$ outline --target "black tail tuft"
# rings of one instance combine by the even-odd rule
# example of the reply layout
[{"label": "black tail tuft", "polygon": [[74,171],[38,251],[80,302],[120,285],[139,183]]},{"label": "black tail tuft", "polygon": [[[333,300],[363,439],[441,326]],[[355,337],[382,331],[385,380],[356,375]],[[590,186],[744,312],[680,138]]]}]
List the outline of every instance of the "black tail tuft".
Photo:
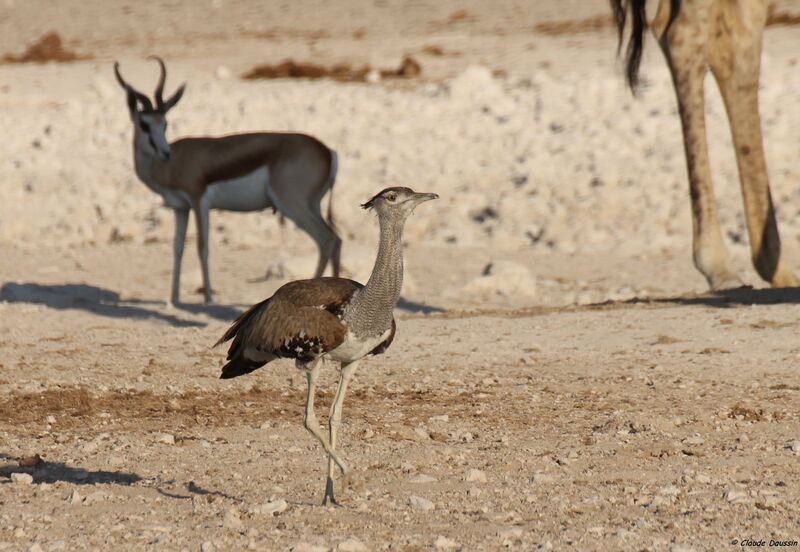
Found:
[{"label": "black tail tuft", "polygon": [[248,360],[242,357],[238,357],[233,359],[223,367],[220,379],[229,379],[247,374],[263,366],[266,362],[261,362]]},{"label": "black tail tuft", "polygon": [[[620,50],[624,39],[624,30],[627,19],[627,10],[631,10],[631,33],[626,52],[627,59],[626,74],[627,80],[631,89],[635,94],[639,81],[639,69],[643,50],[644,32],[647,27],[646,12],[646,0],[610,0],[614,19],[618,33]],[[673,0],[673,6],[678,2]]]}]

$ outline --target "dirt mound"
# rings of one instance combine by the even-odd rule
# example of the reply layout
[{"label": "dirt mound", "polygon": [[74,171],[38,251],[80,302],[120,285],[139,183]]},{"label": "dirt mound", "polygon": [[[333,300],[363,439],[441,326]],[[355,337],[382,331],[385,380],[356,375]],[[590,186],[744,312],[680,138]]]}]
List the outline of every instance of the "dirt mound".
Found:
[{"label": "dirt mound", "polygon": [[248,80],[263,79],[297,78],[320,79],[328,79],[347,82],[366,82],[372,74],[379,75],[381,79],[394,78],[413,78],[421,75],[421,65],[410,56],[405,56],[399,67],[395,69],[385,69],[375,70],[368,65],[356,67],[343,63],[328,67],[311,63],[296,62],[290,59],[276,65],[264,64],[255,67],[241,77]]},{"label": "dirt mound", "polygon": [[42,36],[35,42],[27,47],[21,55],[7,54],[2,57],[4,63],[46,63],[51,61],[61,63],[71,62],[80,60],[91,59],[91,56],[83,55],[70,51],[64,48],[62,39],[58,33],[54,31],[50,31]]},{"label": "dirt mound", "polygon": [[592,17],[583,19],[571,20],[546,21],[538,23],[533,27],[535,31],[544,35],[555,36],[593,32],[600,31],[612,27],[613,21],[611,17],[606,15],[599,15]]}]

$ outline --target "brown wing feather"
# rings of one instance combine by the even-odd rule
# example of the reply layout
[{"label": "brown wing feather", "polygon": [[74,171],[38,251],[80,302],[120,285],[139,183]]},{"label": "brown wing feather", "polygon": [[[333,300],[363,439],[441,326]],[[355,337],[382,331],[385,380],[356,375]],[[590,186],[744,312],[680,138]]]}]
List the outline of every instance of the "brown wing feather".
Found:
[{"label": "brown wing feather", "polygon": [[279,288],[272,297],[252,307],[240,316],[216,344],[233,339],[228,355],[228,360],[232,360],[252,350],[281,357],[311,359],[335,348],[342,343],[346,334],[346,328],[340,319],[343,309],[354,293],[363,286],[355,281],[339,278],[319,278],[291,282]]}]

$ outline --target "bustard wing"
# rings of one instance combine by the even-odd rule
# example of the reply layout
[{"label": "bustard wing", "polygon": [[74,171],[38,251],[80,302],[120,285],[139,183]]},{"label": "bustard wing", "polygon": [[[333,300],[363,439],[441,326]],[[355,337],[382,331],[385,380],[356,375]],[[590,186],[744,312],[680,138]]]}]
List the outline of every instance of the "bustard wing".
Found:
[{"label": "bustard wing", "polygon": [[291,282],[279,288],[272,297],[255,305],[241,315],[215,345],[233,339],[227,358],[230,362],[223,369],[223,377],[232,377],[250,372],[277,357],[310,360],[337,347],[345,340],[346,328],[340,319],[344,309],[355,292],[363,287],[359,282],[340,278],[318,278]]}]

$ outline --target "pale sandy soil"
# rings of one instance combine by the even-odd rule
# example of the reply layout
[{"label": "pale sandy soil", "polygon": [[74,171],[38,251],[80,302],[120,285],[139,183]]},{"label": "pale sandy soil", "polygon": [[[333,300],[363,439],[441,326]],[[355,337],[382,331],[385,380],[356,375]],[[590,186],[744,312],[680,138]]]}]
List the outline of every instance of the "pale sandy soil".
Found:
[{"label": "pale sandy soil", "polygon": [[[0,122],[6,133],[0,167],[0,550],[448,550],[726,550],[743,538],[800,541],[800,391],[797,290],[744,289],[711,296],[691,263],[684,160],[672,93],[661,57],[650,42],[644,68],[650,84],[640,99],[632,100],[621,81],[612,29],[551,37],[539,24],[605,15],[606,2],[367,2],[59,2],[0,0],[0,54],[17,53],[44,32],[57,29],[69,49],[95,58],[63,65],[0,65]],[[378,224],[357,206],[383,186],[401,184],[443,196],[418,210],[407,227],[407,271],[396,342],[386,355],[365,361],[347,400],[341,448],[356,474],[338,492],[342,508],[320,508],[326,459],[302,426],[305,379],[288,361],[231,382],[217,379],[225,351],[210,348],[240,310],[272,293],[286,279],[310,275],[316,255],[308,238],[270,214],[216,214],[212,226],[212,274],[218,305],[200,306],[199,270],[193,246],[187,246],[182,293],[187,305],[168,309],[171,215],[133,175],[128,117],[110,66],[118,58],[130,81],[149,91],[156,78],[147,54],[160,53],[171,68],[168,87],[188,80],[187,95],[171,117],[170,136],[264,129],[296,129],[316,134],[340,153],[335,203],[347,275],[365,281],[371,267]],[[785,244],[800,271],[800,72],[798,27],[773,27],[767,32],[761,93],[768,161]],[[724,110],[709,80],[709,135],[723,224],[735,266],[746,282],[760,287],[751,267]],[[395,67],[406,53],[420,61],[424,73],[412,81],[371,84],[295,81],[242,81],[239,76],[256,64],[286,60]],[[325,414],[336,374],[330,366],[317,411]],[[20,468],[19,459],[38,453],[45,463]],[[443,47],[444,57],[424,53],[425,46]],[[281,269],[284,279],[263,278]]]}]

